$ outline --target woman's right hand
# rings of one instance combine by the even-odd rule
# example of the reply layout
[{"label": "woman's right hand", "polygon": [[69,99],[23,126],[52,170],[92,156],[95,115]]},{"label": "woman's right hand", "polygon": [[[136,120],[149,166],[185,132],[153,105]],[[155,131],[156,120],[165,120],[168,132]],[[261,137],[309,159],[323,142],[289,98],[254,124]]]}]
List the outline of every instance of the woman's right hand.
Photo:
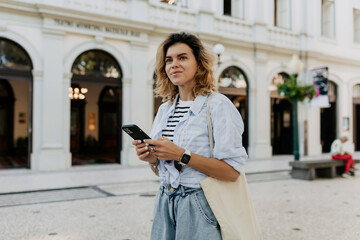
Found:
[{"label": "woman's right hand", "polygon": [[158,161],[156,156],[150,151],[150,146],[146,143],[144,143],[140,140],[136,140],[132,141],[132,143],[136,148],[136,153],[137,155],[140,160],[145,161],[151,164],[153,164],[157,162]]}]

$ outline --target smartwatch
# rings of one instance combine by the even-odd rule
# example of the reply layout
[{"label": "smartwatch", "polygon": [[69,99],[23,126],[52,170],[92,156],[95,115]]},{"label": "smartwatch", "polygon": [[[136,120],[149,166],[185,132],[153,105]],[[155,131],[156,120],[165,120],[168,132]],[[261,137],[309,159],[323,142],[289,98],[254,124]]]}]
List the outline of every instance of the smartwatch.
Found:
[{"label": "smartwatch", "polygon": [[182,165],[187,165],[189,162],[191,158],[191,153],[190,151],[185,149],[185,151],[181,157],[179,163]]}]

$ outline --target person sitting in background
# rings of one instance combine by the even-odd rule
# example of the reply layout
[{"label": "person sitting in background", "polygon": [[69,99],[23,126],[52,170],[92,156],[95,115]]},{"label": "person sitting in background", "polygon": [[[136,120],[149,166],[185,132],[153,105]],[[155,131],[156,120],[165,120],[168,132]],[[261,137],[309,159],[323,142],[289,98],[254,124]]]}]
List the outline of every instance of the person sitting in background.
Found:
[{"label": "person sitting in background", "polygon": [[332,144],[331,145],[331,149],[332,159],[337,160],[345,161],[345,170],[342,176],[346,178],[351,177],[351,172],[352,174],[355,170],[354,165],[354,161],[351,155],[348,153],[344,151],[344,146],[342,145],[348,141],[348,138],[345,136],[343,136],[339,139],[334,140]]}]

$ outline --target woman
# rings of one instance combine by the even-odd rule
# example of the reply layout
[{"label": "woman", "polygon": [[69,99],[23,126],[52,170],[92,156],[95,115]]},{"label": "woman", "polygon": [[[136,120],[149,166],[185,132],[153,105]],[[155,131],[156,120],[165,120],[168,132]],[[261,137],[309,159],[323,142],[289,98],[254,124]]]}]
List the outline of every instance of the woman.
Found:
[{"label": "woman", "polygon": [[151,239],[157,240],[178,239],[221,239],[220,228],[200,186],[200,181],[207,176],[226,181],[236,181],[247,156],[246,152],[242,145],[243,122],[239,113],[228,98],[218,93],[214,95],[210,102],[210,108],[213,130],[214,147],[213,152],[214,158],[210,158],[209,138],[207,124],[207,100],[211,92],[215,90],[215,81],[212,70],[213,64],[213,56],[208,53],[198,38],[190,33],[171,33],[158,48],[156,63],[157,86],[156,92],[166,102],[161,105],[156,116],[151,133],[152,140],[138,141],[133,141],[140,160],[148,162],[155,173],[159,175],[161,185],[157,197],[155,205]]},{"label": "woman", "polygon": [[335,139],[331,145],[331,149],[332,159],[336,160],[345,161],[345,169],[343,173],[342,172],[342,177],[346,178],[350,178],[352,174],[353,174],[355,170],[354,165],[354,161],[351,155],[344,150],[344,145],[348,140],[349,139],[345,136],[340,137],[342,138],[336,139]]}]

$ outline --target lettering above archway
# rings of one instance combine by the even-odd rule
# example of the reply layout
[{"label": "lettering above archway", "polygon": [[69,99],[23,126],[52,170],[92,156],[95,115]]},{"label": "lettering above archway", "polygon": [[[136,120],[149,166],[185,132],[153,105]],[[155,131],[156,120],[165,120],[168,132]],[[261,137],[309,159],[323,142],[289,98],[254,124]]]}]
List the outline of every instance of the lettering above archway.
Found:
[{"label": "lettering above archway", "polygon": [[104,33],[119,35],[134,38],[139,38],[141,37],[141,33],[137,31],[130,30],[125,28],[114,27],[97,25],[97,24],[86,23],[73,21],[68,20],[54,19],[54,23],[59,26],[76,29],[82,30],[93,31]]}]

